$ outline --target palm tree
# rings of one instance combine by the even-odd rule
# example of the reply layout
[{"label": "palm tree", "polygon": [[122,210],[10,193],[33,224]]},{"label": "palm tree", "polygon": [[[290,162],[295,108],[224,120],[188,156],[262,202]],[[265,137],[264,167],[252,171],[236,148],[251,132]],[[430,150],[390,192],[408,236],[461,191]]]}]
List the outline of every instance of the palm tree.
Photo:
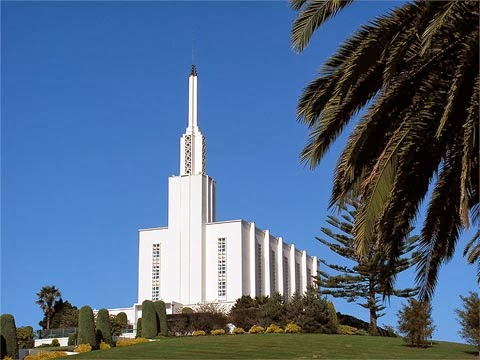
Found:
[{"label": "palm tree", "polygon": [[[419,242],[420,260],[417,266],[417,279],[421,298],[428,299],[433,295],[440,265],[452,258],[460,232],[470,226],[470,218],[478,212],[479,182],[479,61],[479,3],[475,1],[416,1],[401,6],[363,26],[341,46],[324,65],[317,77],[303,90],[298,103],[297,112],[299,120],[310,129],[308,141],[301,154],[301,159],[313,168],[319,163],[330,146],[359,111],[367,107],[350,136],[336,166],[330,206],[342,206],[350,195],[361,197],[362,205],[354,224],[356,251],[364,257],[374,241],[381,245],[393,268],[399,258],[400,246],[414,222],[422,200],[429,195],[428,206]],[[309,42],[314,31],[326,20],[353,1],[335,0],[292,0],[291,5],[298,13],[292,28],[292,45],[298,51],[302,51]]]},{"label": "palm tree", "polygon": [[59,301],[61,301],[61,294],[59,290],[54,286],[45,286],[41,288],[40,293],[37,293],[38,299],[36,302],[41,308],[45,315],[46,319],[46,329],[50,329],[50,321],[53,316],[55,312],[55,304]]}]

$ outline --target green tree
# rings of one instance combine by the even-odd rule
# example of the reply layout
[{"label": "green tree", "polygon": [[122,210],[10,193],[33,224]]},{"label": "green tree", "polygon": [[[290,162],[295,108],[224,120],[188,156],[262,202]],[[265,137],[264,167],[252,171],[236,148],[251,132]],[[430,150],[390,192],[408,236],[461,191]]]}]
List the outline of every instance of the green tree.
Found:
[{"label": "green tree", "polygon": [[18,327],[16,330],[17,339],[18,343],[18,347],[21,349],[29,349],[34,347],[34,332],[33,327],[29,326],[25,326],[21,327]]},{"label": "green tree", "polygon": [[158,333],[157,322],[157,318],[154,303],[149,300],[145,300],[142,304],[142,336],[150,339],[156,337]]},{"label": "green tree", "polygon": [[[50,328],[59,328],[78,327],[78,315],[79,311],[77,307],[72,305],[69,301],[63,301],[63,299],[59,299],[55,304],[53,314],[50,321]],[[45,313],[43,320],[38,324],[46,329],[47,317]]]},{"label": "green tree", "polygon": [[[300,157],[313,168],[317,166],[333,143],[359,111],[368,107],[357,123],[338,160],[335,171],[330,206],[342,205],[350,194],[362,197],[362,204],[354,224],[357,254],[365,256],[375,240],[380,242],[390,264],[394,267],[400,256],[401,245],[417,215],[421,202],[427,197],[430,184],[434,184],[428,203],[419,245],[421,258],[417,266],[417,283],[420,287],[420,297],[427,300],[433,295],[440,265],[453,256],[457,239],[463,228],[470,226],[472,212],[478,215],[479,193],[479,90],[480,86],[478,50],[479,46],[479,3],[475,1],[415,1],[401,6],[361,27],[354,35],[350,37],[324,65],[319,74],[303,91],[297,105],[298,119],[310,129],[307,143]],[[303,51],[317,28],[353,1],[291,0],[292,8],[298,12],[291,33],[293,47],[298,51]]]},{"label": "green tree", "polygon": [[109,313],[107,309],[100,309],[97,314],[96,323],[97,342],[99,343],[102,341],[110,345],[114,344],[113,343],[112,338],[112,332]]},{"label": "green tree", "polygon": [[266,302],[262,307],[265,313],[266,323],[267,326],[273,323],[282,327],[286,325],[286,307],[284,303],[284,297],[279,293],[277,292],[271,295]]},{"label": "green tree", "polygon": [[157,323],[158,335],[165,336],[169,335],[168,334],[167,318],[166,313],[166,306],[164,301],[160,300],[154,302],[154,305],[157,319]]},{"label": "green tree", "polygon": [[480,346],[480,302],[478,294],[474,292],[470,292],[468,297],[459,296],[463,303],[463,308],[455,310],[459,318],[459,322],[462,328],[460,334],[467,342],[478,347]]},{"label": "green tree", "polygon": [[142,326],[142,318],[138,318],[137,321],[136,338],[142,337],[141,324]]},{"label": "green tree", "polygon": [[0,348],[1,354],[1,358],[9,356],[15,359],[18,357],[18,342],[16,332],[16,328],[14,316],[10,314],[2,314],[0,317],[0,340],[1,344]]},{"label": "green tree", "polygon": [[398,313],[398,328],[400,333],[405,335],[405,339],[410,345],[414,345],[418,347],[427,347],[427,340],[431,338],[435,328],[431,315],[432,308],[430,302],[424,301],[418,301],[411,297],[408,301],[408,305],[403,304],[402,308]]},{"label": "green tree", "polygon": [[110,319],[112,331],[112,336],[119,336],[122,334],[123,330],[127,328],[128,326],[128,320],[127,315],[123,312],[121,312],[116,315],[110,315]]},{"label": "green tree", "polygon": [[36,294],[38,297],[36,304],[40,305],[41,308],[44,313],[46,318],[46,322],[44,328],[50,329],[50,321],[55,312],[55,306],[57,302],[61,300],[61,293],[59,289],[54,286],[45,286],[41,288],[40,292]]},{"label": "green tree", "polygon": [[97,348],[96,335],[94,317],[93,312],[90,306],[83,306],[79,312],[79,318],[78,335],[77,340],[78,344],[90,344],[94,350]]},{"label": "green tree", "polygon": [[[344,298],[349,302],[354,302],[369,310],[370,322],[369,331],[370,335],[378,335],[377,319],[385,314],[380,312],[385,309],[380,295],[385,293],[384,279],[388,271],[393,271],[395,276],[412,266],[414,262],[411,257],[405,255],[410,253],[418,240],[418,236],[410,237],[402,242],[400,251],[401,257],[397,262],[394,268],[389,267],[383,252],[373,243],[366,257],[359,257],[355,250],[355,239],[353,233],[354,221],[358,214],[358,210],[361,206],[358,201],[348,198],[346,203],[342,205],[341,219],[332,215],[328,216],[327,223],[338,231],[333,231],[329,228],[322,227],[321,231],[331,239],[316,238],[323,244],[340,256],[351,261],[354,266],[344,266],[328,263],[323,259],[319,260],[338,274],[332,275],[320,270],[315,282],[319,287],[319,292],[324,295],[330,295],[337,298]],[[400,297],[410,297],[417,294],[418,289],[394,289],[388,294]]]}]

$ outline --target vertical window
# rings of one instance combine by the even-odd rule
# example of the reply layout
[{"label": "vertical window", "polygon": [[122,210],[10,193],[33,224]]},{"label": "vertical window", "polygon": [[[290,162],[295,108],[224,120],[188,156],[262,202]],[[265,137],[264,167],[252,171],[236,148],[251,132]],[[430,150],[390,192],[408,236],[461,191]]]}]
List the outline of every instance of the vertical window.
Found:
[{"label": "vertical window", "polygon": [[271,250],[270,255],[270,295],[272,295],[277,291],[276,286],[276,255],[275,250]]},{"label": "vertical window", "polygon": [[256,263],[257,271],[257,275],[256,284],[257,290],[256,288],[257,296],[259,296],[263,295],[262,291],[263,289],[263,285],[262,280],[263,276],[262,271],[262,245],[259,243],[257,243],[257,252],[256,257],[257,265]]},{"label": "vertical window", "polygon": [[300,264],[296,262],[295,265],[295,290],[297,294],[300,294],[301,289],[301,285],[300,283],[301,279],[300,274]]},{"label": "vertical window", "polygon": [[307,286],[312,286],[313,282],[311,269],[309,268],[307,268]]},{"label": "vertical window", "polygon": [[226,296],[226,238],[218,238],[218,298],[225,298]]},{"label": "vertical window", "polygon": [[160,299],[160,267],[161,263],[160,262],[161,258],[160,257],[161,253],[160,248],[160,244],[153,244],[152,251],[152,300],[155,301]]},{"label": "vertical window", "polygon": [[288,257],[284,257],[283,260],[283,287],[284,299],[286,300],[289,298],[290,290],[289,274]]}]

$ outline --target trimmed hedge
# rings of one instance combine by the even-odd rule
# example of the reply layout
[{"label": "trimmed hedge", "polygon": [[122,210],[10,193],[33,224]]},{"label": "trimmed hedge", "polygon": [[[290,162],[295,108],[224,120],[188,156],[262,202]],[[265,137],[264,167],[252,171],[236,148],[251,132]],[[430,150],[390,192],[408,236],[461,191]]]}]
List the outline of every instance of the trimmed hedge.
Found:
[{"label": "trimmed hedge", "polygon": [[89,344],[94,350],[97,346],[95,326],[94,317],[91,307],[86,305],[81,308],[79,312],[79,322],[77,342],[79,344]]},{"label": "trimmed hedge", "polygon": [[24,326],[16,329],[17,339],[18,344],[20,349],[29,349],[34,347],[34,332],[33,327],[29,326]]},{"label": "trimmed hedge", "polygon": [[157,327],[158,335],[165,336],[169,335],[168,334],[168,330],[166,312],[166,306],[164,301],[158,300],[160,301],[155,301],[154,304],[155,309],[157,318]]},{"label": "trimmed hedge", "polygon": [[144,338],[151,339],[157,336],[158,334],[157,321],[157,317],[155,307],[153,302],[149,300],[145,300],[142,304],[142,335]]},{"label": "trimmed hedge", "polygon": [[200,329],[204,330],[208,333],[212,330],[221,328],[225,328],[226,324],[229,322],[227,317],[223,314],[219,313],[194,313],[190,314],[171,314],[167,315],[167,320],[169,333],[173,335],[179,334],[180,335],[186,335],[190,334],[194,331]]},{"label": "trimmed hedge", "polygon": [[137,321],[136,338],[140,338],[142,335],[142,318],[138,318]]},{"label": "trimmed hedge", "polygon": [[9,356],[15,359],[18,358],[18,344],[16,330],[15,320],[12,314],[2,314],[0,317],[0,334],[1,342],[0,346],[1,352],[1,358],[4,358],[5,356]]},{"label": "trimmed hedge", "polygon": [[100,309],[97,315],[96,324],[97,338],[98,336],[97,343],[100,344],[102,340],[105,343],[111,345],[113,344],[112,337],[111,325],[110,320],[109,313],[107,309]]}]

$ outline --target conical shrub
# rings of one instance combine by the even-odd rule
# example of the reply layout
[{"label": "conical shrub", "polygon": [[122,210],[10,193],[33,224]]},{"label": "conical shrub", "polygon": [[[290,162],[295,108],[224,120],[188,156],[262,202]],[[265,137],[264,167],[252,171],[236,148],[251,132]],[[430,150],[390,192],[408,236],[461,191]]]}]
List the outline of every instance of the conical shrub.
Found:
[{"label": "conical shrub", "polygon": [[157,317],[154,304],[151,300],[145,300],[142,304],[142,337],[147,338],[152,338],[156,337],[158,333],[157,322]]},{"label": "conical shrub", "polygon": [[90,306],[83,306],[79,312],[79,318],[78,322],[79,324],[78,329],[78,333],[77,344],[89,344],[93,349],[97,348],[95,325],[93,312]]},{"label": "conical shrub", "polygon": [[102,341],[107,344],[112,345],[112,333],[110,320],[109,313],[107,309],[100,309],[97,315],[96,324],[97,338],[98,336],[97,342],[98,344]]},{"label": "conical shrub", "polygon": [[138,318],[137,323],[136,337],[138,338],[142,337],[142,318]]},{"label": "conical shrub", "polygon": [[1,358],[4,358],[5,356],[9,356],[15,359],[18,358],[18,344],[16,332],[16,328],[15,321],[13,315],[9,314],[2,314],[0,317],[0,346]]},{"label": "conical shrub", "polygon": [[169,335],[168,334],[167,322],[166,311],[166,306],[164,301],[160,300],[154,302],[155,312],[156,310],[158,335],[165,336]]}]

